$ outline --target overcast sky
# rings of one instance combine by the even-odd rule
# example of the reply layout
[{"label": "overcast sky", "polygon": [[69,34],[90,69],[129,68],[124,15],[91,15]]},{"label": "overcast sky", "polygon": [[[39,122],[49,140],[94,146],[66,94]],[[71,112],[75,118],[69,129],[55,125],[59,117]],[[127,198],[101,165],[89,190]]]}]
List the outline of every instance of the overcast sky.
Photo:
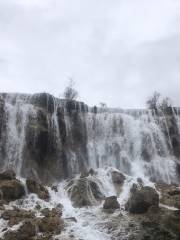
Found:
[{"label": "overcast sky", "polygon": [[146,99],[155,90],[159,91],[172,99],[175,105],[180,105],[180,0],[0,0],[0,91],[33,93],[46,91],[57,96],[62,93],[70,77],[76,81],[76,85],[81,99],[90,105],[106,102],[109,106],[120,107],[142,107],[145,103]]}]

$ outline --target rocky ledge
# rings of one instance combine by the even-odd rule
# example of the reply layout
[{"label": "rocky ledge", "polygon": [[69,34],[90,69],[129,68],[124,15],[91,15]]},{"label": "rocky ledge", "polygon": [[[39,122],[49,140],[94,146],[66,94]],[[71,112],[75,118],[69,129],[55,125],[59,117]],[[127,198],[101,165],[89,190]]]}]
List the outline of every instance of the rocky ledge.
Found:
[{"label": "rocky ledge", "polygon": [[[8,170],[0,173],[0,196],[1,198],[0,203],[1,225],[5,224],[5,226],[2,230],[0,234],[2,240],[51,240],[55,236],[60,234],[64,228],[64,222],[62,218],[62,205],[60,204],[53,208],[42,208],[39,204],[33,208],[35,209],[27,210],[21,206],[21,201],[26,201],[26,195],[31,193],[36,195],[42,201],[46,201],[50,200],[49,192],[42,184],[32,179],[27,179],[24,185],[20,180],[16,179],[16,175],[12,170]],[[16,206],[12,204],[11,205],[12,201],[20,201]]]},{"label": "rocky ledge", "polygon": [[[102,182],[94,170],[87,173],[83,173],[79,176],[68,180],[65,188],[75,208],[82,208],[75,212],[85,210],[83,214],[90,214],[92,218],[95,213],[91,212],[90,206],[95,206],[98,211],[98,222],[96,227],[103,230],[114,240],[179,240],[180,232],[180,204],[179,206],[180,189],[177,185],[160,183],[156,183],[154,187],[144,186],[141,179],[137,179],[137,183],[132,184],[129,197],[125,205],[120,205],[118,201],[118,197],[121,193],[118,189],[123,189],[124,182],[129,180],[119,172],[110,172],[110,176],[118,195],[106,197],[102,190]],[[63,207],[60,202],[53,202],[51,198],[52,194],[58,194],[58,187],[54,185],[50,188],[43,185],[39,182],[33,179],[28,179],[21,181],[17,179],[14,171],[8,170],[0,174],[0,194],[1,198],[0,203],[0,240],[52,240],[56,239],[71,240],[80,239],[75,237],[71,231],[67,234],[67,226],[74,226],[73,229],[80,227],[78,223],[79,219],[74,217],[63,218]]]}]

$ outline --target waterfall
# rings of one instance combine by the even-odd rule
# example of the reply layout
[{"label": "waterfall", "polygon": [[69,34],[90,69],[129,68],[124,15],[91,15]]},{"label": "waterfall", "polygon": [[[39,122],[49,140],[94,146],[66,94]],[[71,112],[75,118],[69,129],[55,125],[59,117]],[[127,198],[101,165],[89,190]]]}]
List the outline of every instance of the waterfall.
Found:
[{"label": "waterfall", "polygon": [[26,126],[28,122],[29,113],[30,114],[36,115],[35,114],[34,107],[28,103],[28,96],[25,96],[25,98],[20,98],[23,97],[18,95],[14,94],[16,95],[7,95],[5,99],[5,110],[6,114],[7,128],[6,151],[5,168],[12,168],[16,170],[17,174],[20,174],[21,172],[22,163],[23,159],[23,153],[25,141],[25,136]]},{"label": "waterfall", "polygon": [[[88,135],[88,150],[90,162],[90,167],[95,168],[107,166],[115,167],[119,169],[123,172],[138,177],[148,177],[154,178],[168,182],[176,179],[175,166],[175,162],[169,151],[167,141],[163,131],[153,118],[146,113],[136,118],[130,114],[122,113],[100,113],[95,116],[91,113],[87,115]],[[159,121],[164,121],[163,119]]]},{"label": "waterfall", "polygon": [[60,100],[48,94],[47,93],[30,95],[24,94],[0,94],[4,102],[5,119],[4,137],[0,137],[0,143],[5,146],[5,160],[2,156],[0,160],[2,168],[12,168],[16,170],[17,174],[21,175],[22,171],[26,175],[33,171],[40,178],[44,179],[50,177],[56,179],[70,177],[82,171],[85,171],[91,168],[96,169],[96,168],[115,167],[125,174],[135,177],[147,178],[153,180],[161,180],[167,182],[177,182],[177,176],[176,167],[177,159],[173,153],[174,143],[174,138],[179,139],[179,125],[180,120],[178,111],[172,111],[172,115],[167,116],[163,114],[157,116],[150,111],[142,110],[126,110],[111,109],[104,111],[96,109],[96,111],[79,102],[68,102],[64,100]]}]

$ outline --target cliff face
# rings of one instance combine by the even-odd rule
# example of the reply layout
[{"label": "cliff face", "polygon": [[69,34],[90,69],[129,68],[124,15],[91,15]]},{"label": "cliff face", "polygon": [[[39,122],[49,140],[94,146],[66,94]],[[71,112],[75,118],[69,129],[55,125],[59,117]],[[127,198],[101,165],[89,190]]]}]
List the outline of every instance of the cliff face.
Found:
[{"label": "cliff face", "polygon": [[125,113],[108,112],[88,111],[88,107],[84,104],[80,102],[66,101],[55,98],[51,95],[44,93],[35,95],[17,94],[0,94],[0,164],[1,168],[14,168],[18,174],[24,177],[31,176],[38,178],[43,181],[52,181],[70,177],[77,173],[93,168],[111,166],[118,168],[125,173],[132,175],[140,174],[148,176],[155,179],[169,181],[178,181],[179,160],[180,156],[179,116],[177,112],[172,112],[165,116],[154,116],[150,113],[141,111],[137,113],[133,112]]},{"label": "cliff face", "polygon": [[[52,179],[61,179],[70,176],[74,173],[85,169],[85,164],[87,160],[86,137],[86,126],[83,117],[87,110],[87,106],[82,103],[70,102],[64,102],[59,100],[48,94],[23,95],[13,94],[4,94],[1,96],[0,109],[0,162],[2,168],[14,168],[19,175],[26,176],[32,175],[45,181]],[[77,163],[78,169],[72,169],[72,162],[71,164],[72,155],[75,155]]]}]

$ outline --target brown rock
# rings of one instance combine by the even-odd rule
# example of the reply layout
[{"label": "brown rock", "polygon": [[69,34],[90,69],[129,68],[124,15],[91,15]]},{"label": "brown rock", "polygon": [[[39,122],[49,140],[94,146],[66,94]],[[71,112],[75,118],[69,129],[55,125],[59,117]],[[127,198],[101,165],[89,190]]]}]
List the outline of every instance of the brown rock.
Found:
[{"label": "brown rock", "polygon": [[12,180],[16,178],[16,175],[14,171],[12,170],[7,170],[5,171],[0,173],[0,181],[3,180]]},{"label": "brown rock", "polygon": [[62,215],[62,208],[57,208],[59,207],[56,208],[52,208],[51,210],[47,208],[42,209],[41,212],[43,216],[48,217],[55,217],[56,216],[61,217]]},{"label": "brown rock", "polygon": [[53,217],[45,217],[38,220],[38,224],[39,230],[40,232],[45,233],[51,232],[56,234],[60,234],[63,229],[64,225],[63,220],[58,217],[59,216],[55,216]]},{"label": "brown rock", "polygon": [[153,206],[157,206],[158,208],[159,202],[159,196],[157,192],[153,188],[146,186],[147,187],[142,187],[140,190],[134,187],[133,186],[133,191],[131,191],[131,195],[125,207],[130,213],[136,213],[138,214],[147,212],[150,207]]},{"label": "brown rock", "polygon": [[19,199],[25,195],[25,192],[24,187],[19,180],[13,179],[15,180],[4,180],[0,182],[0,191],[2,192],[2,196],[4,200],[9,201],[10,201],[14,200]]},{"label": "brown rock", "polygon": [[83,178],[75,179],[71,180],[67,187],[68,193],[70,197],[74,207],[80,207],[96,205],[105,198],[101,191],[98,184],[97,184],[96,180],[89,179],[85,177]]},{"label": "brown rock", "polygon": [[161,195],[160,199],[160,203],[173,207],[180,209],[180,190],[177,186],[172,184],[170,185],[171,184],[160,183],[156,183],[156,187],[159,192],[160,190]]},{"label": "brown rock", "polygon": [[31,221],[25,221],[20,228],[16,231],[10,231],[6,232],[4,236],[4,240],[31,240],[36,234],[36,228],[35,224]]},{"label": "brown rock", "polygon": [[49,193],[48,191],[43,185],[32,179],[28,178],[26,181],[27,188],[29,193],[33,193],[37,194],[39,198],[45,200],[49,200]]},{"label": "brown rock", "polygon": [[1,218],[3,218],[5,220],[10,221],[8,222],[9,226],[12,226],[17,224],[25,220],[32,219],[36,218],[35,217],[35,215],[32,211],[28,211],[21,209],[16,208],[12,210],[6,210],[2,213]]},{"label": "brown rock", "polygon": [[105,200],[103,207],[103,209],[113,209],[113,210],[121,208],[120,207],[120,205],[118,201],[117,202],[117,197],[115,196],[109,196],[111,197],[107,197]]}]

